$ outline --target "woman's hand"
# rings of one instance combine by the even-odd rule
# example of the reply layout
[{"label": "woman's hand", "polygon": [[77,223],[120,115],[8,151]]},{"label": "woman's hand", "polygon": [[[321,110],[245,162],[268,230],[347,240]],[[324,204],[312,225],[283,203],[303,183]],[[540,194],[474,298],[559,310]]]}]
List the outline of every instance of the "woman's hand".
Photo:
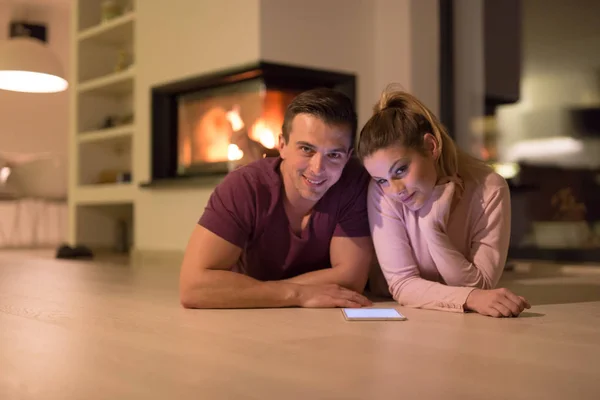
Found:
[{"label": "woman's hand", "polygon": [[504,288],[487,290],[477,289],[473,290],[467,298],[465,305],[466,309],[474,311],[480,314],[495,317],[516,317],[525,309],[532,308],[526,299],[513,293],[509,290]]}]

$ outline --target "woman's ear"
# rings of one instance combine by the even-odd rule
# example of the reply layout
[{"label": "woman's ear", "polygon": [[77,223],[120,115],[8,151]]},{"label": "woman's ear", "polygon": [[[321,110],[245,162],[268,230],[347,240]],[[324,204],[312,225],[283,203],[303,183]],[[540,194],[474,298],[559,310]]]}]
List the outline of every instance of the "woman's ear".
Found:
[{"label": "woman's ear", "polygon": [[425,150],[436,162],[440,155],[440,146],[435,136],[430,133],[426,133],[424,136],[424,144]]}]

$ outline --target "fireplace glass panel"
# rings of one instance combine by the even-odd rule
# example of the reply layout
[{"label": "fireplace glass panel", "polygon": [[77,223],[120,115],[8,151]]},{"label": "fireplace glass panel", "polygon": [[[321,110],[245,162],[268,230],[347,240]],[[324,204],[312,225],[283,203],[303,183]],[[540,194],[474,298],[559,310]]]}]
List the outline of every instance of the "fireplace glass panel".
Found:
[{"label": "fireplace glass panel", "polygon": [[178,170],[181,175],[214,168],[229,168],[244,165],[264,157],[278,155],[277,146],[286,107],[300,91],[272,89],[267,89],[262,80],[256,79],[182,95],[177,100],[178,122]]}]

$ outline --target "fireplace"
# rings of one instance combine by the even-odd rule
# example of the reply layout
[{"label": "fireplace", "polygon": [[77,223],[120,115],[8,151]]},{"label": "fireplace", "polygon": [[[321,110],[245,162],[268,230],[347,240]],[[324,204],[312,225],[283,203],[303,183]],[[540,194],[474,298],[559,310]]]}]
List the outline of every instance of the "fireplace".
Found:
[{"label": "fireplace", "polygon": [[217,72],[166,84],[152,88],[152,180],[146,186],[168,181],[181,181],[208,175],[223,175],[236,168],[264,157],[278,156],[277,146],[286,107],[296,95],[303,91],[318,87],[329,87],[343,92],[355,102],[355,75],[345,73],[263,62]]}]

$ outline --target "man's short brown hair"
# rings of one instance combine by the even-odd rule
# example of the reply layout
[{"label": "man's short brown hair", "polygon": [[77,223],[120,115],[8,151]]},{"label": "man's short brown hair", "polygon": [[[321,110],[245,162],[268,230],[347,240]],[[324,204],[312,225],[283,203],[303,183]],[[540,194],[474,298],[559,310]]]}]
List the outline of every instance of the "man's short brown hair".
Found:
[{"label": "man's short brown hair", "polygon": [[282,135],[286,143],[288,142],[293,120],[296,115],[301,114],[308,114],[318,118],[324,122],[331,125],[346,125],[350,128],[351,136],[351,148],[353,148],[356,136],[357,126],[357,115],[353,104],[349,97],[342,93],[336,90],[328,88],[318,88],[303,92],[296,96],[288,106],[285,113],[282,129]]}]

